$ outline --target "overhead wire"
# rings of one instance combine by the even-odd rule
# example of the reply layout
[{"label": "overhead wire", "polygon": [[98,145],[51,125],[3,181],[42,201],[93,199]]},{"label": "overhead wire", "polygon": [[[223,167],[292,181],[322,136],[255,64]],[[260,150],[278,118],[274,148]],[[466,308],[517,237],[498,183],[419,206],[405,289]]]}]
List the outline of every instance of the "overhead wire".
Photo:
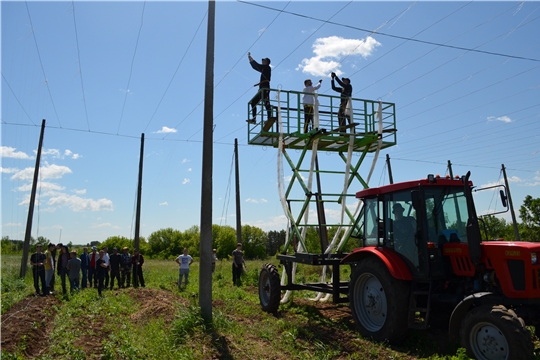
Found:
[{"label": "overhead wire", "polygon": [[125,91],[125,94],[123,103],[119,122],[117,132],[118,134],[122,122],[126,104],[127,100],[130,90],[130,85],[133,72],[133,69],[135,58],[137,51],[140,37],[142,29],[144,22],[144,16],[146,4],[146,0],[144,0],[141,16],[139,29],[137,37],[134,51],[131,62],[130,71],[127,84]]},{"label": "overhead wire", "polygon": [[[411,37],[402,36],[380,32],[377,32],[378,35],[404,40],[435,46],[439,46],[459,50],[465,50],[478,53],[490,55],[529,61],[540,62],[540,59],[526,57],[516,56],[515,55],[486,51],[464,47],[451,45],[429,41],[411,38]],[[372,32],[367,29],[341,23],[329,22],[328,23],[336,26],[348,28],[364,32]],[[291,15],[299,17],[306,18],[316,21],[325,21],[315,17],[283,10],[282,12]],[[280,11],[277,9],[272,7],[246,1],[238,0],[236,1],[240,2],[274,11]]]},{"label": "overhead wire", "polygon": [[[24,106],[21,102],[17,96],[9,83],[5,77],[3,73],[2,72],[2,77],[4,81],[10,90],[17,102],[20,106],[23,111],[34,126],[38,126],[32,119],[31,117],[26,110]],[[5,123],[4,119],[2,119],[2,123]]]},{"label": "overhead wire", "polygon": [[31,16],[27,1],[25,0],[25,4],[31,28],[31,31],[36,49],[38,58],[42,72],[44,80],[49,96],[55,115],[60,127],[62,127],[55,103],[53,99],[51,91],[49,86],[48,79],[46,75],[44,66],[42,61],[40,52],[37,40],[35,33],[35,29],[33,25]]},{"label": "overhead wire", "polygon": [[178,64],[171,78],[160,99],[158,103],[143,132],[145,132],[150,124],[154,118],[160,106],[166,95],[176,76],[180,68],[196,37],[209,11],[206,11],[193,36],[190,42]]},{"label": "overhead wire", "polygon": [[72,14],[74,26],[75,34],[77,53],[79,68],[79,73],[80,77],[82,94],[86,120],[87,124],[88,130],[90,130],[89,119],[87,105],[86,101],[84,85],[82,71],[82,67],[80,53],[80,49],[79,45],[77,25],[75,11],[75,4],[74,0],[72,0]]}]

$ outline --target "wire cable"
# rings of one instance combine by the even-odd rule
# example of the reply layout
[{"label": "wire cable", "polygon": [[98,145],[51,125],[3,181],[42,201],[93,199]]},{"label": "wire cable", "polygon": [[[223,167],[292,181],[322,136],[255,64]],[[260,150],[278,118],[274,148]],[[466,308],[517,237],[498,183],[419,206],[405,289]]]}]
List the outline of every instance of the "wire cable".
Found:
[{"label": "wire cable", "polygon": [[74,26],[76,43],[79,68],[79,73],[80,77],[82,94],[85,113],[88,130],[90,130],[89,120],[86,100],[83,80],[82,69],[80,54],[80,50],[78,37],[78,33],[75,12],[75,4],[74,0],[72,0],[72,13]]}]

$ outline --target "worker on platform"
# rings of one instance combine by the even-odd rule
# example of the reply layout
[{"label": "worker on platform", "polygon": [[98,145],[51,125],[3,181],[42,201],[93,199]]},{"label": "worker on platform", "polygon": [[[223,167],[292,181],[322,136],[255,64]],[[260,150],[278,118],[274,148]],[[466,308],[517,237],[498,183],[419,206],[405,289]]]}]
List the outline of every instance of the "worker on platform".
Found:
[{"label": "worker on platform", "polygon": [[254,124],[256,123],[256,107],[258,103],[262,100],[264,100],[264,104],[267,111],[268,118],[270,119],[272,116],[272,110],[269,99],[270,93],[270,85],[271,75],[270,58],[262,58],[262,64],[257,63],[251,56],[251,55],[248,51],[248,58],[251,66],[255,70],[261,73],[260,79],[259,83],[258,83],[253,86],[259,86],[259,90],[255,96],[251,99],[249,103],[251,107],[252,111],[252,118],[245,120],[249,123]]},{"label": "worker on platform", "polygon": [[[349,78],[342,77],[341,81],[333,71],[331,74],[332,79],[331,81],[332,89],[337,92],[341,93],[341,101],[338,113],[338,119],[340,128],[344,128],[346,125],[345,118],[348,118],[349,125],[352,125],[351,118],[346,113],[347,106],[352,95],[352,86]],[[335,79],[341,87],[336,87],[334,81]]]},{"label": "worker on platform", "polygon": [[307,133],[309,128],[313,126],[313,122],[314,110],[317,105],[318,108],[318,101],[314,95],[316,90],[320,88],[323,80],[321,78],[317,85],[313,86],[311,79],[307,79],[303,82],[305,86],[303,90],[303,99],[302,99],[304,107],[304,133]]}]

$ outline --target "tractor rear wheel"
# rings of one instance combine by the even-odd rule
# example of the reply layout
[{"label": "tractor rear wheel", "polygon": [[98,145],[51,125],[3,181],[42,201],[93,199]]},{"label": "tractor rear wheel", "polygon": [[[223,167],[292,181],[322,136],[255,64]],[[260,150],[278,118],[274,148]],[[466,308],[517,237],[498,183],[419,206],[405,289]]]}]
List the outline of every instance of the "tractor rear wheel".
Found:
[{"label": "tractor rear wheel", "polygon": [[394,278],[385,266],[379,260],[372,258],[363,260],[355,267],[349,286],[349,294],[350,306],[354,320],[359,331],[364,337],[371,338],[377,341],[387,341],[393,344],[399,343],[405,338],[408,328],[408,313],[410,286],[407,282]]},{"label": "tractor rear wheel", "polygon": [[530,331],[526,328],[523,320],[512,310],[500,305],[483,305],[473,309],[465,316],[460,333],[462,345],[466,349],[469,356],[480,360],[503,359],[507,360],[528,359],[532,359],[533,355],[533,344]]},{"label": "tractor rear wheel", "polygon": [[259,276],[259,297],[261,306],[264,311],[273,313],[276,312],[279,306],[281,298],[281,289],[279,273],[276,266],[267,263],[262,266]]}]

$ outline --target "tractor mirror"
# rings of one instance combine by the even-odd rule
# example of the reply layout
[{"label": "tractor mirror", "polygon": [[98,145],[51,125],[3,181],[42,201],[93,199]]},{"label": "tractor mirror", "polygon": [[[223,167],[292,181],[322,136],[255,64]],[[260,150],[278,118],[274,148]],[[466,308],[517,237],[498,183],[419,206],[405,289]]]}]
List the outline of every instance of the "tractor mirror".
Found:
[{"label": "tractor mirror", "polygon": [[502,205],[506,208],[508,207],[507,202],[507,196],[503,190],[500,190],[500,196]]}]

